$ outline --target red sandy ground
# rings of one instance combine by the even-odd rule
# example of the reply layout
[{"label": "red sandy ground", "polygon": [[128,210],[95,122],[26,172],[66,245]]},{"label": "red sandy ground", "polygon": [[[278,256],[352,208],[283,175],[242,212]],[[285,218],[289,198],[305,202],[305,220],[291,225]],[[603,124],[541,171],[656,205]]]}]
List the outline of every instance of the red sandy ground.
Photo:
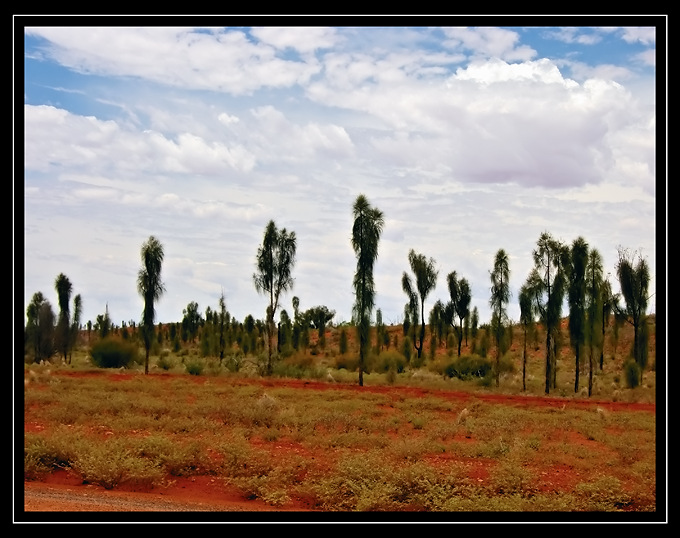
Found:
[{"label": "red sandy ground", "polygon": [[[231,489],[220,480],[210,476],[176,477],[170,487],[146,491],[132,490],[123,486],[108,491],[99,486],[85,484],[77,477],[65,471],[53,472],[42,481],[24,481],[24,512],[183,512],[210,511],[215,512],[314,511],[304,499],[293,499],[284,506],[274,508],[259,500],[245,499],[236,489]],[[568,400],[551,397],[470,393],[407,387],[374,387],[301,380],[263,379],[239,379],[237,383],[259,383],[265,386],[289,387],[298,389],[359,391],[385,393],[396,398],[417,398],[432,394],[459,402],[475,399],[502,405],[525,406],[547,406],[559,409],[566,405],[571,408],[601,408],[607,412],[634,410],[655,413],[656,405],[647,403],[631,403],[583,400]],[[313,458],[316,465],[332,465],[332,453],[311,453],[298,443],[283,439],[272,442],[254,441],[259,447],[271,450],[276,458],[295,454]],[[568,464],[559,467],[538,471],[551,479],[542,487],[555,491],[568,491],[582,479]],[[471,458],[460,462],[468,466],[470,478],[482,481],[488,476],[488,464],[483,458]],[[582,443],[592,450],[603,449],[594,442],[577,433],[563,432],[570,443]],[[427,457],[431,463],[459,457],[449,454],[440,454]],[[26,432],[41,428],[38,424],[28,422],[24,426]],[[111,376],[122,380],[132,375],[116,373]],[[64,372],[59,375],[94,375],[72,372]]]}]

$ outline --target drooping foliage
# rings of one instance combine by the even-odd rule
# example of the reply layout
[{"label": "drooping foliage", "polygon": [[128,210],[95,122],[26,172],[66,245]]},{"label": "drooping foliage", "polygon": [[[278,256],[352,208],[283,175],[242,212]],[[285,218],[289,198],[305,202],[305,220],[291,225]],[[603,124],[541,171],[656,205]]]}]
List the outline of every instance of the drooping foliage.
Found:
[{"label": "drooping foliage", "polygon": [[384,227],[384,217],[382,212],[377,208],[372,207],[366,197],[362,194],[357,197],[353,205],[353,223],[351,243],[357,258],[357,265],[353,280],[355,300],[353,307],[353,316],[356,322],[359,342],[359,385],[363,386],[363,373],[370,340],[370,319],[375,303],[375,287],[373,271],[378,254],[378,243]]},{"label": "drooping foliage", "polygon": [[162,265],[164,257],[164,248],[160,241],[154,236],[150,236],[148,240],[141,247],[142,266],[138,273],[137,284],[138,291],[144,301],[144,307],[142,315],[141,331],[145,348],[145,374],[148,374],[148,361],[150,348],[154,338],[155,304],[165,291],[161,276]]},{"label": "drooping foliage", "polygon": [[254,286],[258,292],[269,296],[269,303],[266,314],[266,328],[268,340],[268,361],[266,367],[266,374],[272,374],[273,337],[275,330],[274,317],[279,305],[279,299],[282,293],[292,290],[294,283],[292,272],[296,261],[297,239],[294,231],[288,232],[286,228],[278,229],[274,221],[270,220],[265,229],[262,245],[258,249],[256,260],[256,271],[253,275]]},{"label": "drooping foliage", "polygon": [[420,327],[418,340],[414,339],[413,343],[419,359],[421,358],[425,333],[425,318],[424,313],[425,309],[424,304],[425,300],[431,291],[435,288],[438,274],[434,258],[427,259],[423,254],[418,254],[412,248],[408,255],[408,261],[414,276],[415,283],[405,271],[402,277],[402,288],[408,299],[407,305],[409,310],[414,316],[412,320],[417,329],[418,321],[420,317]]},{"label": "drooping foliage", "polygon": [[580,237],[573,241],[568,267],[568,294],[569,316],[569,328],[570,342],[575,354],[575,375],[574,392],[578,392],[579,385],[581,354],[585,342],[586,316],[586,268],[588,261],[588,255],[589,247],[584,238]]},{"label": "drooping foliage", "polygon": [[554,239],[549,233],[545,232],[540,235],[533,253],[534,266],[529,275],[526,282],[527,291],[530,295],[537,312],[546,329],[546,372],[545,393],[548,394],[551,386],[555,389],[556,383],[556,362],[559,326],[567,281],[566,269],[569,259],[569,248],[561,242]]},{"label": "drooping foliage", "polygon": [[643,331],[646,327],[646,312],[649,300],[648,289],[650,278],[649,267],[645,258],[637,253],[631,253],[625,249],[619,248],[618,254],[619,258],[616,269],[623,298],[625,302],[625,308],[618,308],[625,317],[626,321],[632,325],[634,332],[633,357],[642,372],[646,366],[647,352],[643,340],[646,335]]},{"label": "drooping foliage", "polygon": [[496,367],[495,372],[496,382],[496,386],[499,386],[500,365],[500,358],[503,352],[502,345],[504,333],[507,322],[507,307],[510,297],[510,290],[509,281],[510,277],[509,258],[504,249],[499,249],[496,254],[494,260],[494,267],[490,274],[491,284],[489,305],[492,309],[492,325],[496,343]]}]

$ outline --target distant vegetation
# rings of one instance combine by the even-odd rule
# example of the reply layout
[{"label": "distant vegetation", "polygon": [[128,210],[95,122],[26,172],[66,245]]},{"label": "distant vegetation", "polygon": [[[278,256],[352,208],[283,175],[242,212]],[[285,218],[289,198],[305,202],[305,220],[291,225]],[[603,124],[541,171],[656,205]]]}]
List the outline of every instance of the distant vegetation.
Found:
[{"label": "distant vegetation", "polygon": [[[616,273],[622,293],[614,294],[605,274],[600,254],[580,236],[569,246],[543,232],[532,255],[534,266],[521,288],[519,297],[511,297],[509,283],[511,272],[508,254],[499,248],[492,267],[489,303],[492,309],[491,322],[480,326],[476,307],[470,310],[471,297],[469,280],[451,270],[447,274],[450,301],[434,300],[426,320],[425,302],[439,278],[435,260],[411,249],[406,257],[412,273],[403,272],[402,286],[407,298],[402,327],[385,327],[379,307],[372,322],[375,292],[372,271],[379,252],[379,239],[384,225],[383,214],[361,194],[353,205],[352,245],[358,258],[353,284],[356,300],[351,321],[339,329],[333,326],[335,311],[323,304],[300,312],[300,298],[292,297],[293,317],[283,306],[282,295],[293,290],[293,272],[298,238],[293,231],[278,228],[274,220],[268,223],[256,255],[255,290],[271,299],[263,320],[250,314],[242,321],[231,317],[222,293],[215,311],[207,305],[203,314],[195,301],[189,301],[180,322],[155,325],[155,304],[166,290],[161,278],[164,247],[153,235],[141,247],[142,264],[136,284],[143,303],[143,320],[114,325],[108,311],[82,326],[80,319],[83,299],[77,294],[70,309],[73,285],[63,272],[55,280],[59,311],[57,315],[42,291],[36,292],[26,310],[24,353],[26,362],[60,361],[70,365],[74,349],[87,350],[93,364],[105,367],[128,367],[140,358],[128,356],[132,345],[144,352],[144,371],[148,373],[150,356],[159,357],[156,366],[166,370],[172,368],[171,355],[184,361],[189,353],[197,353],[201,359],[217,359],[217,368],[235,372],[252,363],[260,375],[272,375],[285,366],[289,370],[324,360],[323,366],[337,366],[359,371],[358,383],[363,385],[363,373],[382,370],[397,372],[426,367],[455,378],[494,378],[497,388],[508,363],[506,356],[516,341],[521,341],[522,390],[526,390],[526,360],[531,348],[544,354],[544,393],[557,389],[558,361],[570,360],[573,365],[573,393],[582,390],[581,375],[587,376],[587,392],[592,395],[595,373],[603,370],[606,348],[613,348],[610,356],[616,356],[619,332],[624,323],[632,329],[632,341],[620,370],[630,386],[638,386],[654,358],[654,320],[647,315],[650,274],[646,259],[620,247]],[[518,323],[508,319],[506,311],[511,299],[519,302],[521,313]],[[109,339],[126,340],[126,347],[101,343]],[[193,363],[192,374],[203,371]],[[448,364],[440,368],[443,355]],[[540,344],[538,326],[542,327]]]}]

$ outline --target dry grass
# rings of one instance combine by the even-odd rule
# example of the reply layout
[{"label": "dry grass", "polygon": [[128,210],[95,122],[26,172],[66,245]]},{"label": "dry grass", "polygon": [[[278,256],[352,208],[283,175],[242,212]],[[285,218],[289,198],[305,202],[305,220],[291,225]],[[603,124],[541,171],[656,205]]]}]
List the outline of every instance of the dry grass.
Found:
[{"label": "dry grass", "polygon": [[[420,369],[365,374],[365,387],[356,386],[356,371],[336,368],[330,352],[311,361],[289,360],[285,368],[306,363],[306,370],[281,369],[274,378],[260,378],[255,365],[233,372],[207,358],[200,376],[187,374],[178,355],[168,357],[176,365],[170,369],[152,368],[152,375],[144,376],[139,369],[103,372],[86,366],[84,356],[75,356],[72,365],[32,365],[25,368],[24,413],[25,426],[24,471],[26,479],[38,479],[56,469],[67,469],[85,481],[110,488],[133,484],[138,487],[161,488],[177,476],[210,475],[241,491],[244,497],[262,499],[274,508],[302,499],[310,508],[328,511],[533,511],[652,511],[656,510],[656,416],[652,409],[626,409],[626,402],[655,403],[655,369],[646,370],[643,385],[629,390],[622,382],[621,368],[629,336],[624,330],[615,356],[607,356],[603,371],[596,370],[593,396],[573,391],[573,363],[566,352],[559,364],[557,389],[550,394],[561,400],[545,399],[542,348],[532,349],[528,365],[526,393],[522,393],[518,358],[522,344],[517,335],[505,359],[514,367],[501,377],[501,387],[475,380],[464,381],[437,375],[437,362],[450,359],[445,347]],[[329,330],[327,348],[338,338]],[[655,364],[655,347],[649,363]]]}]

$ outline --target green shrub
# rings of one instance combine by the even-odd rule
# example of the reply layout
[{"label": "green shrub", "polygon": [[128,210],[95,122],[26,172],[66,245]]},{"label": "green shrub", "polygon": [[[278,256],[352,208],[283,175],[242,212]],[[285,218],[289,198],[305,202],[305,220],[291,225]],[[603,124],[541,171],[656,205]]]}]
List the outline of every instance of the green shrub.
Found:
[{"label": "green shrub", "polygon": [[395,350],[385,350],[378,355],[374,362],[374,372],[383,373],[392,371],[398,373],[402,373],[406,367],[407,361],[403,354]]},{"label": "green shrub", "polygon": [[118,368],[123,367],[128,368],[136,359],[138,355],[138,350],[136,345],[131,343],[108,338],[104,338],[93,345],[90,352],[93,364],[101,368]]},{"label": "green shrub", "polygon": [[340,354],[346,354],[348,351],[348,338],[347,333],[345,328],[343,327],[340,331],[339,350]]},{"label": "green shrub", "polygon": [[174,365],[174,361],[171,359],[167,353],[162,353],[157,362],[157,366],[162,369],[167,371],[171,369]]},{"label": "green shrub", "polygon": [[230,356],[224,356],[224,364],[227,370],[231,372],[237,372],[240,370],[244,360],[244,356],[243,351],[239,350]]},{"label": "green shrub", "polygon": [[282,377],[288,377],[300,379],[305,378],[313,378],[317,379],[323,376],[325,372],[322,368],[315,366],[313,357],[305,354],[297,353],[281,361],[276,362],[273,366],[273,374]]},{"label": "green shrub", "polygon": [[357,370],[359,363],[359,359],[358,355],[353,355],[349,354],[347,355],[342,355],[335,357],[335,367],[338,369],[345,369],[349,371],[353,371]]},{"label": "green shrub", "polygon": [[201,375],[203,371],[205,365],[203,361],[197,358],[195,358],[185,362],[185,367],[187,372],[191,375]]},{"label": "green shrub", "polygon": [[410,337],[407,336],[403,339],[402,344],[402,353],[408,362],[410,361],[412,352],[412,343]]},{"label": "green shrub", "polygon": [[624,373],[628,387],[633,388],[637,387],[640,383],[641,374],[641,370],[637,362],[633,359],[629,359],[623,364]]},{"label": "green shrub", "polygon": [[492,363],[488,359],[475,355],[462,355],[444,366],[444,374],[450,378],[455,377],[464,380],[473,377],[485,378],[492,372]]}]

